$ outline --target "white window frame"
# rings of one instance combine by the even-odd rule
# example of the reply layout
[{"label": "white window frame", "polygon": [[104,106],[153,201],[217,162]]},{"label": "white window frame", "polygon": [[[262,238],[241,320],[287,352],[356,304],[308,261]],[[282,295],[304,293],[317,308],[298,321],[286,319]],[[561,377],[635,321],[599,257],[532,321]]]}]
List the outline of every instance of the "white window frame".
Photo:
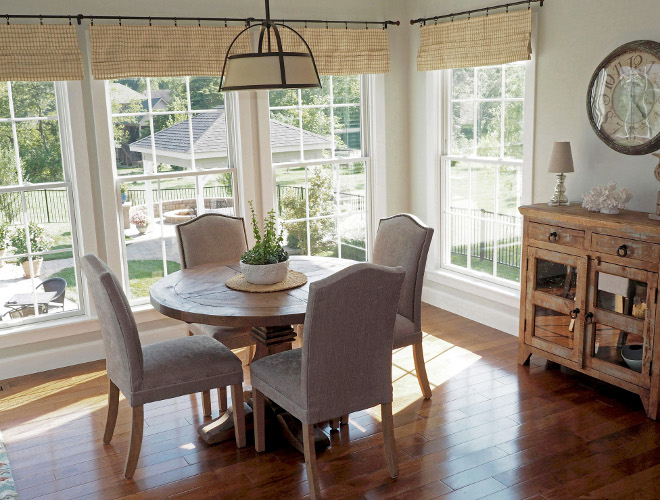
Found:
[{"label": "white window frame", "polygon": [[[130,297],[127,251],[125,236],[123,228],[123,217],[120,188],[122,183],[137,181],[156,181],[156,190],[160,190],[160,181],[174,178],[191,177],[195,179],[197,206],[204,207],[203,192],[198,179],[203,176],[227,173],[232,173],[232,190],[234,201],[234,215],[241,216],[242,212],[239,166],[240,162],[237,129],[239,125],[235,110],[238,104],[236,93],[225,93],[225,115],[227,124],[228,156],[228,168],[196,169],[195,152],[192,146],[193,134],[191,119],[197,114],[214,112],[211,110],[192,110],[189,79],[197,75],[186,76],[186,91],[187,105],[185,111],[153,111],[151,98],[147,98],[148,110],[133,115],[146,115],[149,120],[150,129],[152,164],[158,164],[154,138],[153,116],[175,114],[185,116],[188,122],[191,145],[191,168],[183,171],[160,173],[140,174],[119,176],[116,167],[116,151],[114,144],[113,116],[110,99],[109,81],[102,81],[108,121],[109,144],[111,155],[114,212],[111,216],[115,219],[112,225],[118,228],[116,240],[106,242],[109,249],[118,242],[121,273],[124,289],[133,308],[148,305],[149,297],[134,298]],[[161,254],[163,261],[163,277],[167,276],[167,259],[164,240],[161,235]],[[159,196],[159,213],[163,213],[162,196]],[[150,78],[147,78],[147,94],[151,96]],[[160,227],[162,236],[163,217],[160,217]],[[109,255],[115,254],[110,250]]]},{"label": "white window frame", "polygon": [[[456,156],[448,156],[451,127],[450,71],[443,70],[426,73],[426,99],[429,109],[436,109],[436,113],[428,113],[426,124],[429,133],[425,154],[428,159],[427,166],[427,206],[430,226],[440,229],[439,236],[432,245],[426,273],[430,281],[453,288],[514,307],[519,307],[520,283],[494,278],[484,273],[476,273],[457,266],[445,265],[450,249],[449,243],[445,237],[445,226],[443,216],[447,200],[446,191],[446,169],[442,167],[445,160],[455,159],[466,161],[468,157]],[[534,14],[532,37],[532,55],[530,61],[526,61],[525,81],[523,138],[522,181],[521,203],[524,205],[532,202],[534,144],[534,136],[536,61],[536,32],[537,20]],[[478,159],[479,163],[488,163],[484,159]],[[509,159],[502,162],[508,165]]]},{"label": "white window frame", "polygon": [[[277,207],[277,169],[323,165],[331,166],[354,163],[364,163],[366,181],[365,186],[366,196],[364,212],[350,212],[345,216],[365,214],[366,224],[366,260],[370,262],[373,248],[373,239],[379,218],[385,216],[384,194],[385,186],[384,166],[377,168],[377,162],[383,155],[384,145],[379,139],[382,132],[376,126],[377,121],[374,119],[375,103],[380,100],[384,100],[384,89],[381,75],[360,75],[361,99],[360,106],[362,155],[357,157],[340,157],[277,163],[272,163],[272,151],[270,137],[270,106],[268,92],[260,93],[258,105],[262,174],[262,196],[264,212]],[[297,222],[325,218],[338,220],[342,215],[337,213],[327,216],[291,220],[285,222]],[[337,225],[338,257],[341,258],[341,239],[339,225]],[[334,123],[332,121],[331,140],[334,155]],[[333,105],[318,105],[309,107],[328,108]],[[308,224],[308,252],[312,250],[309,244],[310,233]],[[382,203],[374,203],[374,198],[380,198]],[[380,197],[374,195],[374,193],[382,193]],[[338,179],[335,185],[340,186]],[[356,106],[350,103],[346,106]],[[383,171],[380,175],[375,172]],[[310,213],[307,206],[306,213]]]},{"label": "white window frame", "polygon": [[[78,299],[78,309],[74,311],[62,311],[54,315],[48,314],[39,314],[35,296],[34,310],[36,315],[17,319],[7,322],[0,322],[0,335],[16,333],[36,324],[48,324],[86,315],[88,311],[86,289],[78,262],[80,251],[79,241],[81,237],[80,219],[75,167],[73,140],[69,108],[67,82],[61,81],[54,81],[54,86],[62,161],[63,177],[62,181],[35,184],[23,184],[19,169],[19,186],[0,186],[0,193],[17,193],[21,195],[22,211],[22,224],[26,231],[28,254],[17,254],[10,257],[37,256],[60,253],[65,249],[57,249],[41,252],[31,252],[26,205],[24,193],[46,189],[66,188],[71,229],[71,247]],[[10,123],[14,142],[17,144],[17,134],[16,123],[34,121],[39,119],[52,120],[48,118],[34,117],[18,118],[14,116],[14,106],[10,105],[11,118],[0,118],[0,123]],[[14,151],[16,158],[17,169],[20,162],[20,152],[15,144]],[[34,295],[37,286],[36,279],[33,275],[30,279]]]}]

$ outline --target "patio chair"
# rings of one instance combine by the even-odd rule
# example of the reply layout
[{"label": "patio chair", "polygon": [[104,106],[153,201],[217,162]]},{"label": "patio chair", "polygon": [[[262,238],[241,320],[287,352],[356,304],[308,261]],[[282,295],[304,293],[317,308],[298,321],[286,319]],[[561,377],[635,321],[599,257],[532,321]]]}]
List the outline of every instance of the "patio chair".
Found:
[{"label": "patio chair", "polygon": [[[242,254],[247,250],[247,239],[243,218],[235,217],[214,213],[207,213],[176,226],[176,231],[181,265],[183,269],[211,263],[222,264],[235,264],[239,262]],[[188,335],[205,335],[215,339],[230,349],[249,347],[248,360],[248,365],[253,357],[255,342],[251,334],[251,328],[214,326],[194,323],[188,326]],[[218,396],[220,411],[227,411],[227,394],[226,387],[220,387],[218,391]],[[205,416],[211,416],[211,405],[210,392],[202,392],[203,410]]]},{"label": "patio chair", "polygon": [[[186,337],[160,342],[142,347],[136,324],[127,299],[117,278],[96,256],[89,254],[81,258],[81,266],[87,277],[97,310],[106,356],[106,368],[109,381],[108,412],[103,442],[107,445],[111,441],[117,420],[120,390],[132,408],[132,428],[124,474],[125,478],[131,478],[135,472],[142,444],[144,417],[144,404],[168,399],[220,387],[231,386],[233,401],[243,401],[242,389],[243,373],[240,359],[219,342],[205,336]],[[239,448],[245,447],[245,432],[244,405],[234,404],[234,422],[236,443]]]},{"label": "patio chair", "polygon": [[250,368],[253,391],[255,446],[257,452],[265,451],[264,420],[264,397],[269,398],[303,423],[303,444],[307,476],[312,499],[320,498],[320,487],[317,472],[313,425],[341,415],[380,405],[386,455],[390,477],[395,478],[398,474],[398,468],[392,416],[392,347],[397,307],[406,270],[364,263],[352,266],[310,285],[302,348],[271,355],[253,362]]},{"label": "patio chair", "polygon": [[40,283],[36,288],[37,293],[41,287],[44,292],[57,292],[57,294],[48,304],[44,304],[40,313],[48,313],[52,307],[64,309],[65,292],[67,286],[67,282],[64,278],[58,277],[47,279]]}]

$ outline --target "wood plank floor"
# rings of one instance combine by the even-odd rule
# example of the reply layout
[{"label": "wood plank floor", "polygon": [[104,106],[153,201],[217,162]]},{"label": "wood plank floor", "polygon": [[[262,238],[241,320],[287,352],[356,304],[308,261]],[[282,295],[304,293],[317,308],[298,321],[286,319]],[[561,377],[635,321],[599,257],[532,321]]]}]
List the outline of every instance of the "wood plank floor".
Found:
[{"label": "wood plank floor", "polygon": [[[425,304],[423,314],[425,360],[434,395],[431,401],[423,401],[414,372],[411,348],[394,353],[394,410],[400,477],[392,481],[387,474],[378,409],[352,414],[348,425],[331,434],[326,426],[332,445],[317,458],[321,486],[324,497],[375,498],[519,499],[608,498],[660,498],[660,425],[646,418],[637,397],[533,357],[531,366],[521,368],[515,363],[518,339]],[[195,427],[202,421],[200,396],[182,397],[145,406],[145,437],[135,479],[126,481],[121,476],[130,430],[129,409],[122,397],[115,437],[109,446],[101,443],[106,407],[106,378],[102,361],[10,380],[10,392],[0,400],[0,425],[21,499],[126,498],[304,498],[309,492],[302,456],[292,448],[274,443],[266,454],[255,453],[250,432],[248,447],[238,451],[232,442],[210,447],[196,437]],[[213,396],[214,418],[219,413]]]}]

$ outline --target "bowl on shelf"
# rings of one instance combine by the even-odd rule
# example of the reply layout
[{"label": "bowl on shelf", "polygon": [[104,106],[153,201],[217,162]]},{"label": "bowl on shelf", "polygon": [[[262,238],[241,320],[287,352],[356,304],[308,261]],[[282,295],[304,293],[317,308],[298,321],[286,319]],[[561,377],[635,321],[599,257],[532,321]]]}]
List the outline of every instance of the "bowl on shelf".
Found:
[{"label": "bowl on shelf", "polygon": [[642,369],[643,345],[641,344],[632,344],[626,345],[621,349],[621,355],[626,364],[633,370],[641,373]]}]

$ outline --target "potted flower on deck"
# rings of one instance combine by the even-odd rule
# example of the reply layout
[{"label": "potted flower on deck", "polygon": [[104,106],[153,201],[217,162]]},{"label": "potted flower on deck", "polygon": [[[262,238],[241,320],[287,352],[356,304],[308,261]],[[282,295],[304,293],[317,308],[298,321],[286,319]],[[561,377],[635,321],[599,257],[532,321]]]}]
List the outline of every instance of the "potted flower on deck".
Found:
[{"label": "potted flower on deck", "polygon": [[144,234],[147,232],[150,222],[148,215],[144,212],[140,211],[136,211],[131,217],[130,222],[135,225],[140,234]]},{"label": "potted flower on deck", "polygon": [[265,285],[281,282],[286,278],[289,268],[289,256],[282,246],[283,240],[282,232],[277,232],[277,224],[274,210],[269,211],[264,221],[264,232],[262,236],[256,217],[252,202],[250,202],[252,217],[253,232],[256,242],[254,246],[242,255],[240,265],[241,271],[248,283]]},{"label": "potted flower on deck", "polygon": [[[46,233],[45,228],[35,223],[31,222],[29,225],[30,249],[32,253],[44,252],[50,250],[55,242]],[[32,256],[32,266],[27,256],[23,256],[18,258],[23,268],[25,278],[35,277],[40,275],[43,260],[43,256]],[[26,232],[24,227],[18,227],[15,231],[11,238],[12,247],[14,248],[14,253],[19,255],[28,253],[27,240]]]}]

